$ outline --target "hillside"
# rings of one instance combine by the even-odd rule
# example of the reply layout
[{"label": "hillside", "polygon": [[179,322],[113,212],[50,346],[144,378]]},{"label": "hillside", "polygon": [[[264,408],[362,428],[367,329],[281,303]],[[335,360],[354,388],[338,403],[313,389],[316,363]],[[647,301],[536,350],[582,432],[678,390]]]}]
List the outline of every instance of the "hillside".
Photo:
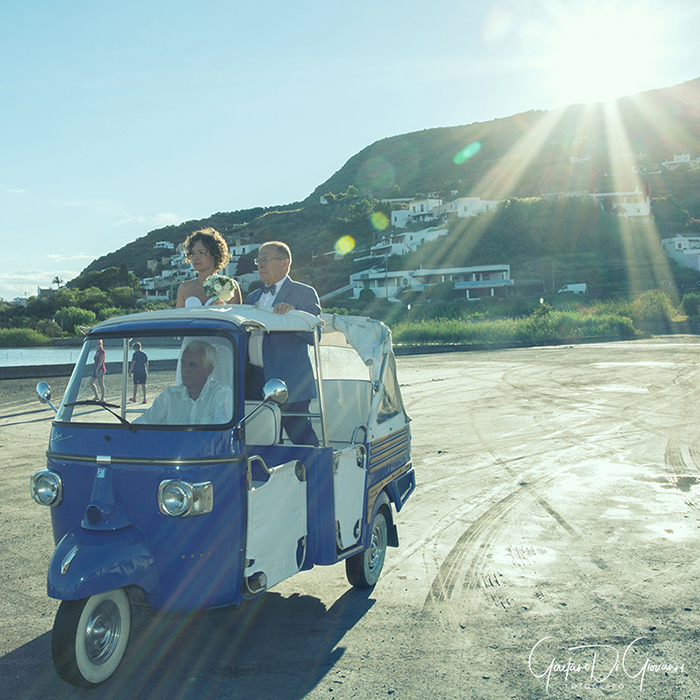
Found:
[{"label": "hillside", "polygon": [[[343,192],[351,184],[378,197],[390,196],[395,184],[405,196],[421,193],[457,190],[459,196],[476,195],[486,199],[538,196],[552,192],[585,191],[605,191],[612,184],[610,174],[629,164],[633,157],[642,166],[652,166],[681,153],[690,152],[693,158],[700,154],[700,78],[677,86],[620,99],[614,103],[620,119],[616,122],[601,104],[570,106],[556,112],[530,112],[492,121],[462,126],[431,129],[380,140],[355,155],[336,173],[314,191],[304,203],[315,202],[325,192]],[[481,144],[475,155],[462,163],[455,162],[455,156],[471,144]],[[620,173],[619,190],[638,184],[630,175]],[[648,177],[653,186],[665,189],[665,178]],[[571,157],[588,160],[571,164]]]},{"label": "hillside", "polygon": [[[374,200],[391,196],[411,197],[438,191],[446,199],[468,195],[489,199],[527,198],[556,193],[628,191],[639,188],[655,197],[673,194],[688,217],[700,220],[700,169],[689,173],[686,168],[672,171],[659,164],[687,152],[693,160],[700,155],[700,78],[683,84],[619,99],[607,110],[600,104],[570,106],[554,112],[534,111],[492,121],[461,126],[437,128],[382,139],[360,151],[302,202],[281,206],[217,213],[207,218],[155,230],[119,250],[93,261],[84,271],[97,270],[126,263],[130,269],[143,276],[146,258],[153,257],[153,243],[163,240],[178,244],[194,229],[212,225],[231,241],[260,242],[273,237],[287,241],[295,251],[297,275],[322,287],[320,274],[331,287],[336,276],[311,265],[312,255],[329,251],[340,235],[352,235],[360,250],[371,245],[377,234],[368,221],[372,212],[382,207]],[[336,195],[331,204],[320,205],[320,197],[328,193]],[[488,242],[489,230],[480,232],[481,241]],[[342,274],[351,263],[344,261]]]}]

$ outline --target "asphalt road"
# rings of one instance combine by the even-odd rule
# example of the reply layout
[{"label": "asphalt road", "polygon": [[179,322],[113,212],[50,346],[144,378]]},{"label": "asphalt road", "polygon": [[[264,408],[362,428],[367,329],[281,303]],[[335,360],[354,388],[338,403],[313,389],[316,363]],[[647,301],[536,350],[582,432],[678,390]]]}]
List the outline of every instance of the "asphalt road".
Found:
[{"label": "asphalt road", "polygon": [[[28,499],[28,476],[43,465],[51,415],[33,397],[34,381],[0,381],[0,523],[0,693],[9,699],[144,698],[155,700],[306,698],[477,698],[481,700],[560,698],[700,698],[699,625],[700,460],[699,337],[677,336],[635,342],[399,357],[399,376],[412,423],[417,489],[397,518],[402,546],[389,550],[382,579],[369,595],[349,588],[342,565],[303,572],[242,608],[207,612],[187,617],[157,616],[140,609],[129,652],[117,676],[97,691],[76,690],[57,679],[50,660],[50,632],[58,603],[46,597],[45,576],[52,549],[48,512]],[[53,380],[54,396],[60,396],[59,380]]]}]

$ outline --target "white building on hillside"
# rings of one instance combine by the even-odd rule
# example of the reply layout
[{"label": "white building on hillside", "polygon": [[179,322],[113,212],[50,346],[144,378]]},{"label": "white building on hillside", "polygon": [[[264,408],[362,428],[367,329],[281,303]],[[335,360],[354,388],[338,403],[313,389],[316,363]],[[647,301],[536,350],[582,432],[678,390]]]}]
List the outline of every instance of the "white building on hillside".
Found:
[{"label": "white building on hillside", "polygon": [[668,257],[674,260],[679,264],[696,270],[700,270],[700,236],[689,236],[677,235],[673,237],[662,239],[661,243],[663,251]]},{"label": "white building on hillside", "polygon": [[234,245],[229,246],[229,252],[231,256],[231,260],[225,268],[224,270],[224,274],[231,277],[235,277],[237,274],[238,262],[243,255],[246,255],[256,250],[260,247],[260,243],[249,243],[243,244],[238,242]]},{"label": "white building on hillside", "polygon": [[145,293],[147,301],[164,301],[171,302],[175,301],[179,285],[182,279],[175,275],[166,277],[162,276],[146,278],[140,280],[141,288]]},{"label": "white building on hillside", "polygon": [[603,206],[603,200],[611,200],[613,213],[629,218],[642,218],[650,216],[651,210],[650,198],[638,188],[632,192],[593,193],[589,196]]},{"label": "white building on hillside", "polygon": [[435,208],[434,213],[438,215],[445,215],[456,214],[459,218],[472,217],[484,213],[495,211],[500,203],[498,200],[483,200],[477,196],[475,197],[464,197],[458,198],[450,202],[447,202]]},{"label": "white building on hillside", "polygon": [[466,299],[472,300],[488,296],[495,296],[499,293],[503,294],[515,283],[510,278],[510,265],[503,264],[457,268],[433,269],[422,269],[410,271],[391,271],[372,269],[356,273],[350,276],[350,283],[353,288],[353,298],[359,298],[362,289],[370,289],[376,297],[392,299],[401,291],[408,290],[420,292],[432,285],[452,281],[456,290],[464,291]]},{"label": "white building on hillside", "polygon": [[370,248],[370,257],[380,257],[396,255],[404,255],[414,251],[425,242],[434,240],[447,234],[448,230],[442,227],[431,227],[418,231],[395,233],[386,238],[384,238]]},{"label": "white building on hillside", "polygon": [[391,215],[391,223],[392,227],[397,228],[403,228],[407,225],[410,220],[411,212],[407,209],[401,209],[399,210],[392,210]]},{"label": "white building on hillside", "polygon": [[674,170],[678,168],[682,164],[686,165],[690,164],[690,153],[686,153],[679,155],[674,155],[672,160],[666,160],[660,164],[670,170]]},{"label": "white building on hillside", "polygon": [[415,221],[424,220],[435,218],[434,209],[442,204],[442,200],[434,198],[425,198],[427,199],[416,200],[410,203],[409,208],[411,220]]}]

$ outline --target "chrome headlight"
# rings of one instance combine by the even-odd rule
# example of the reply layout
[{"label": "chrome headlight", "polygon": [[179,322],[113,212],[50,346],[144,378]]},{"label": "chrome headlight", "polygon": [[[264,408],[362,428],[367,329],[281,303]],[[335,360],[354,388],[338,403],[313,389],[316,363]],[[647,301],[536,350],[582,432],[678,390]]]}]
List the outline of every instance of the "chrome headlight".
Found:
[{"label": "chrome headlight", "polygon": [[48,506],[56,506],[60,504],[62,500],[63,486],[60,476],[56,473],[46,469],[33,474],[30,480],[30,489],[32,497],[38,504]]},{"label": "chrome headlight", "polygon": [[170,517],[186,517],[204,514],[210,512],[213,508],[213,486],[211,482],[205,482],[193,484],[180,480],[166,480],[159,483],[158,502],[160,512]]}]

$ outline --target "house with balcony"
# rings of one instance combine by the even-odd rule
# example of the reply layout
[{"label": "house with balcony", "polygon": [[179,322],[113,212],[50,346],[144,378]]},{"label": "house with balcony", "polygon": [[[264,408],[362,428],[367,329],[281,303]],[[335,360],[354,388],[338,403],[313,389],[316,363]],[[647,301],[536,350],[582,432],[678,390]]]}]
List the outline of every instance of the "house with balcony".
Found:
[{"label": "house with balcony", "polygon": [[442,204],[442,199],[429,197],[424,199],[416,200],[412,201],[409,206],[410,218],[411,221],[426,221],[436,218],[434,210]]},{"label": "house with balcony", "polygon": [[358,298],[363,289],[370,289],[376,297],[396,300],[397,295],[403,291],[421,292],[433,285],[448,282],[452,282],[456,291],[463,292],[466,299],[473,300],[484,297],[506,295],[508,290],[514,283],[510,276],[510,265],[498,264],[472,267],[394,271],[373,268],[356,273],[350,276],[353,298]]},{"label": "house with balcony", "polygon": [[691,161],[689,153],[684,153],[679,155],[674,155],[672,160],[667,160],[661,163],[661,166],[666,168],[669,170],[676,170],[680,165],[690,166]]},{"label": "house with balcony", "polygon": [[181,281],[177,276],[172,275],[167,277],[159,276],[140,279],[141,288],[144,292],[146,301],[159,301],[174,302],[176,298],[178,288]]}]

